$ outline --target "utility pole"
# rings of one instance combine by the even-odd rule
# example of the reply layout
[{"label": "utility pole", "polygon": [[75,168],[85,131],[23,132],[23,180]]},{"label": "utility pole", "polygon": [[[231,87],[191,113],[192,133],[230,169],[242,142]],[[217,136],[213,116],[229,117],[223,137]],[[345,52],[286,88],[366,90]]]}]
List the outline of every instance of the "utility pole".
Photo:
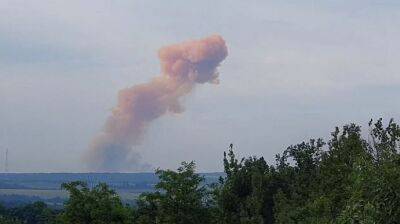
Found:
[{"label": "utility pole", "polygon": [[8,173],[8,148],[6,148],[5,157],[5,173]]}]

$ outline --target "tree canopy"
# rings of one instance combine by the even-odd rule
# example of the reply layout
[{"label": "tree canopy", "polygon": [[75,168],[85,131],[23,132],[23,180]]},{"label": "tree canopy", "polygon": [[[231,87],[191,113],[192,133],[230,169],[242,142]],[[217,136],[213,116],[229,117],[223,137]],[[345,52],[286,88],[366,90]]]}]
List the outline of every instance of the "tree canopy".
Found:
[{"label": "tree canopy", "polygon": [[112,223],[161,224],[292,224],[319,223],[356,224],[382,223],[392,224],[400,222],[400,127],[392,119],[385,125],[381,118],[375,122],[370,121],[367,135],[363,135],[360,126],[353,123],[333,130],[330,140],[325,142],[322,138],[313,139],[292,145],[276,156],[274,164],[268,164],[263,157],[236,158],[232,143],[223,156],[224,173],[216,184],[206,185],[202,176],[195,172],[195,162],[183,162],[177,170],[156,170],[159,180],[153,192],[141,194],[135,206],[124,205],[118,195],[104,183],[91,188],[82,182],[65,183],[62,187],[69,192],[70,196],[62,211],[55,211],[40,202],[18,208],[8,208],[0,207],[0,223],[39,223],[108,224]]}]

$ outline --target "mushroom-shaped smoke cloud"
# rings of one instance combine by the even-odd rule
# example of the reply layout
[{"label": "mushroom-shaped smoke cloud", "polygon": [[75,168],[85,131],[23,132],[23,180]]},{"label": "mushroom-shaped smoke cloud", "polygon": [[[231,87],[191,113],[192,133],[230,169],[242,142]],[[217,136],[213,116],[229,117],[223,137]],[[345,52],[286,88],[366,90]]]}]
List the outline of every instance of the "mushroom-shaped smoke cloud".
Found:
[{"label": "mushroom-shaped smoke cloud", "polygon": [[148,83],[136,85],[129,88],[123,89],[118,93],[118,104],[113,110],[103,129],[92,141],[88,152],[85,157],[91,171],[104,171],[108,172],[121,171],[139,171],[149,169],[149,165],[141,161],[139,153],[133,150],[134,146],[140,143],[146,128],[150,122],[163,115],[169,112],[174,113],[182,113],[183,109],[179,102],[179,99],[190,92],[197,83],[218,83],[218,74],[216,70],[219,65],[227,56],[227,48],[223,39],[219,35],[215,35],[199,40],[194,40],[164,47],[159,50],[159,56],[161,63],[161,68],[162,74],[152,80]]}]

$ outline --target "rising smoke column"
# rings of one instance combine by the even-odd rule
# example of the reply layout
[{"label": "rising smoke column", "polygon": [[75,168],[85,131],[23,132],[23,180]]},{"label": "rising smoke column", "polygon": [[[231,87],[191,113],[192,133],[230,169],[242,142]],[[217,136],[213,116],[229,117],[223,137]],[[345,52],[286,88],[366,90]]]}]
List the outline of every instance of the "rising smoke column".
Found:
[{"label": "rising smoke column", "polygon": [[118,104],[112,111],[111,115],[107,120],[102,132],[97,135],[92,141],[88,152],[85,158],[91,171],[121,171],[125,170],[134,171],[146,170],[148,166],[140,161],[140,154],[133,149],[135,145],[139,144],[146,129],[150,122],[167,113],[182,113],[183,109],[179,102],[181,97],[191,92],[196,84],[211,83],[218,83],[218,77],[217,68],[227,55],[227,48],[223,39],[219,35],[214,35],[204,39],[185,42],[164,47],[159,50],[159,57],[161,64],[161,75],[156,77],[148,83],[136,85],[119,91],[118,98]]}]

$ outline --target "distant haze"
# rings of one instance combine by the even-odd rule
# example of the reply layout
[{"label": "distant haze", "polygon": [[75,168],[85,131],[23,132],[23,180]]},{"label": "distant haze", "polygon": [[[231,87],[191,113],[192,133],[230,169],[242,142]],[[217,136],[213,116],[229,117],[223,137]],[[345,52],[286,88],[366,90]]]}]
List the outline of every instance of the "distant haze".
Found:
[{"label": "distant haze", "polygon": [[[396,101],[400,91],[400,1],[389,0],[281,1],[207,1],[124,1],[88,0],[50,1],[1,0],[0,7],[0,171],[4,171],[5,149],[9,149],[9,170],[13,172],[77,172],[91,170],[143,170],[150,171],[154,168],[176,168],[181,161],[196,160],[199,172],[222,171],[222,153],[232,142],[239,156],[262,155],[272,164],[275,155],[290,145],[312,137],[328,138],[334,126],[356,121],[365,127],[370,119],[379,117],[400,119],[400,104]],[[107,129],[108,119],[123,109],[120,100],[131,97],[132,86],[149,86],[170,68],[164,66],[165,60],[159,58],[159,48],[192,40],[199,40],[216,34],[223,38],[230,53],[218,68],[220,83],[215,85],[197,82],[188,94],[180,94],[178,103],[168,98],[168,109],[164,106],[139,128],[140,138],[133,137],[130,129],[129,141],[121,145],[128,148],[116,157],[117,161],[109,163],[107,149],[95,146],[96,141]],[[178,73],[185,73],[185,66],[176,66]],[[178,113],[183,109],[177,105],[184,105],[185,113]],[[83,160],[89,154],[91,159]]]}]

